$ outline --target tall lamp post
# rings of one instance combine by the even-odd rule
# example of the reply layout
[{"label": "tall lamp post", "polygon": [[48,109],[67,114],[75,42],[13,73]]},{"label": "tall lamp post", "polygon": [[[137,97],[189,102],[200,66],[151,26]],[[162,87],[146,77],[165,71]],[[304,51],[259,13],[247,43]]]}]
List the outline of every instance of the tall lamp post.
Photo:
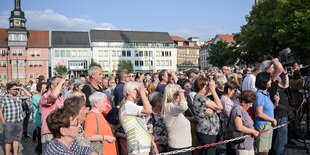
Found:
[{"label": "tall lamp post", "polygon": [[6,56],[7,70],[7,83],[10,81],[9,76],[9,66],[8,68],[9,64],[8,58],[9,54],[9,50],[2,50],[2,55],[5,56]]}]

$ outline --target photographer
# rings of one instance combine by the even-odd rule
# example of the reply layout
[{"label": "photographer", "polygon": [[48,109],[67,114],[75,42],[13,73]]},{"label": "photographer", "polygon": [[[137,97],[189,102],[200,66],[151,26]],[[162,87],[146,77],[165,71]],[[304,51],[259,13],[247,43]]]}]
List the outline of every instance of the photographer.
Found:
[{"label": "photographer", "polygon": [[9,82],[7,85],[7,93],[2,96],[0,100],[0,121],[4,124],[5,142],[5,151],[6,155],[9,155],[11,150],[11,146],[13,145],[13,154],[17,154],[19,143],[22,137],[23,127],[23,120],[25,116],[24,115],[22,108],[22,98],[19,94],[19,91],[23,91],[25,95],[24,97],[30,98],[31,97],[31,93],[24,88],[22,87],[18,87],[18,84],[15,82]]}]

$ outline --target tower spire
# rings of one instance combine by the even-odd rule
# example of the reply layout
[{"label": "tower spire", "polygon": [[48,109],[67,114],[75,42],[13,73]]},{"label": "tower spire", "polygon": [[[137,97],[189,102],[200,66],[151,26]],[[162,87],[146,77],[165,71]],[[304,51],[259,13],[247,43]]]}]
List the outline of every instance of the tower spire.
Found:
[{"label": "tower spire", "polygon": [[15,10],[21,10],[20,3],[21,0],[17,0],[13,1],[15,2]]}]

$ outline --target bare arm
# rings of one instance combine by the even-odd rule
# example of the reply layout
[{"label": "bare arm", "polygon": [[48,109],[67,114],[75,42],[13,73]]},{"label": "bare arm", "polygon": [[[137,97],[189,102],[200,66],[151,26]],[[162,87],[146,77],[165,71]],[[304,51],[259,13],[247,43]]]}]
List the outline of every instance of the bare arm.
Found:
[{"label": "bare arm", "polygon": [[276,58],[272,60],[272,64],[274,65],[274,70],[272,74],[272,80],[275,81],[280,75],[283,71],[284,70],[282,65],[277,58]]},{"label": "bare arm", "polygon": [[114,142],[116,139],[115,137],[106,135],[94,135],[90,137],[87,138],[91,141],[108,141],[110,143]]},{"label": "bare arm", "polygon": [[65,79],[61,79],[58,84],[52,91],[50,95],[49,95],[47,99],[48,103],[54,103],[54,102],[58,97],[61,92],[63,84],[65,83]]},{"label": "bare arm", "polygon": [[2,123],[3,125],[5,122],[3,114],[3,109],[0,109],[0,120]]},{"label": "bare arm", "polygon": [[145,116],[146,115],[150,115],[152,112],[152,106],[151,106],[149,101],[147,97],[145,92],[145,88],[138,88],[137,91],[140,95],[143,105],[143,108],[141,112],[141,115]]},{"label": "bare arm", "polygon": [[216,106],[213,108],[216,108],[212,110],[216,110],[218,113],[222,111],[223,107],[219,97],[218,96],[216,92],[216,87],[214,79],[213,81],[212,79],[209,83],[209,87],[213,97],[214,98],[214,102]]},{"label": "bare arm", "polygon": [[277,123],[277,122],[274,118],[270,117],[263,112],[263,106],[258,106],[258,108],[257,106],[255,110],[256,112],[258,117],[259,117],[267,121],[269,121],[274,125],[278,124]]},{"label": "bare arm", "polygon": [[32,95],[29,91],[22,87],[15,87],[18,89],[24,92],[25,96],[25,98],[31,98],[32,96]]},{"label": "bare arm", "polygon": [[259,132],[254,129],[250,128],[247,127],[243,125],[242,119],[238,116],[236,117],[235,118],[234,123],[237,131],[239,131],[243,133],[254,135],[255,137],[258,136]]}]

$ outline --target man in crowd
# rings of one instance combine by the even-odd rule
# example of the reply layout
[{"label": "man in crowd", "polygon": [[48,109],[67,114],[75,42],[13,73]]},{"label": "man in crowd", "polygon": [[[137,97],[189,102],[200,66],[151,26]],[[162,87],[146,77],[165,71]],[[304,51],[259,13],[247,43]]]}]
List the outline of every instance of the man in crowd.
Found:
[{"label": "man in crowd", "polygon": [[121,102],[124,97],[123,92],[124,86],[125,84],[129,79],[128,71],[124,69],[122,70],[118,70],[117,73],[117,78],[119,82],[117,84],[115,88],[113,93],[114,97],[114,103],[116,107],[120,102]]},{"label": "man in crowd", "polygon": [[254,92],[258,91],[257,90],[257,88],[255,86],[256,77],[259,72],[259,67],[257,66],[253,68],[252,72],[245,77],[242,83],[242,91],[250,90]]},{"label": "man in crowd", "polygon": [[10,155],[11,149],[12,144],[13,146],[13,155],[17,155],[19,143],[22,137],[23,127],[23,120],[25,116],[24,115],[22,108],[22,98],[19,94],[19,91],[23,91],[25,95],[26,99],[31,97],[31,93],[24,88],[22,87],[18,87],[17,83],[15,82],[11,82],[7,84],[7,93],[3,95],[0,99],[0,120],[3,125],[4,123],[5,144],[5,151],[6,155]]},{"label": "man in crowd", "polygon": [[41,134],[41,138],[43,147],[43,151],[44,150],[47,143],[48,142],[52,140],[53,136],[49,130],[47,126],[46,119],[48,115],[57,109],[62,108],[64,103],[64,101],[62,96],[63,90],[64,92],[65,84],[66,80],[60,76],[55,76],[53,77],[52,77],[48,85],[48,91],[42,95],[42,96],[39,103],[39,107],[41,114],[42,125]]},{"label": "man in crowd", "polygon": [[90,103],[88,99],[90,95],[94,93],[95,92],[103,92],[102,85],[101,87],[103,76],[101,67],[93,66],[88,71],[89,80],[87,84],[83,87],[82,92],[85,94],[86,98],[86,106],[89,107],[90,107]]},{"label": "man in crowd", "polygon": [[157,86],[155,90],[155,91],[159,92],[163,94],[166,86],[168,84],[169,80],[169,75],[167,70],[165,69],[164,69],[160,71],[158,77],[160,82]]}]

